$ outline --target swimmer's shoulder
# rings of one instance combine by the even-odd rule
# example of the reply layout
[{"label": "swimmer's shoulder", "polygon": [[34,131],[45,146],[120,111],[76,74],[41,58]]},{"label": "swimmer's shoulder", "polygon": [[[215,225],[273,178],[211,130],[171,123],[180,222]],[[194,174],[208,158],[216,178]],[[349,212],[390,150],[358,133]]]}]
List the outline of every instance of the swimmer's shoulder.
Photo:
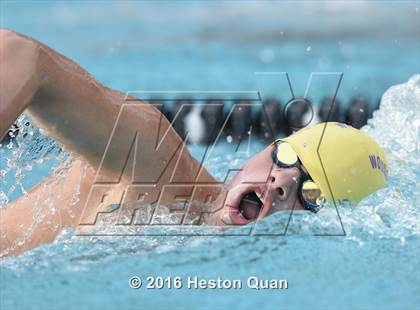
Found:
[{"label": "swimmer's shoulder", "polygon": [[7,73],[8,78],[13,78],[13,76],[18,76],[20,70],[23,73],[30,73],[35,72],[40,54],[40,43],[30,38],[7,29],[0,28],[0,49],[2,68],[7,63],[10,65],[5,68],[14,70],[13,75]]},{"label": "swimmer's shoulder", "polygon": [[[80,77],[87,81],[92,81],[97,82],[92,76],[76,63],[72,60],[37,40],[20,33],[4,28],[0,28],[0,49],[2,62],[9,62],[13,63],[13,66],[8,66],[15,69],[25,70],[26,75],[17,75],[21,72],[14,72],[13,76],[22,76],[29,77],[28,73],[36,74],[41,82],[47,77],[47,73],[51,74],[52,70],[56,72],[60,72],[64,71],[72,76]],[[45,86],[48,86],[48,83],[41,83]],[[58,70],[59,68],[63,71]]]},{"label": "swimmer's shoulder", "polygon": [[25,44],[28,48],[32,45],[37,45],[38,42],[29,37],[11,30],[4,28],[0,28],[0,37],[2,41],[2,46],[1,44],[2,49],[5,44],[19,44],[17,45]]}]

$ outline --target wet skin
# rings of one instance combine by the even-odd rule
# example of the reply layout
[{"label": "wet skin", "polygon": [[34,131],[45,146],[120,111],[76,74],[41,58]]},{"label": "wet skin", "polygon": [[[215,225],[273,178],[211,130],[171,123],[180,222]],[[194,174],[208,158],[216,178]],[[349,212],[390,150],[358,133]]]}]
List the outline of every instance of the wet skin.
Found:
[{"label": "wet skin", "polygon": [[[120,202],[122,191],[131,184],[132,176],[129,168],[122,173],[119,164],[126,159],[124,152],[119,151],[127,147],[127,137],[133,136],[133,129],[140,133],[137,137],[139,145],[146,146],[136,159],[142,164],[136,177],[143,180],[154,180],[157,171],[163,171],[155,185],[155,191],[159,192],[174,179],[186,183],[213,184],[218,183],[189,153],[183,141],[162,114],[151,105],[142,103],[142,110],[135,109],[138,105],[128,106],[125,114],[118,114],[123,105],[127,106],[126,95],[101,84],[82,68],[72,61],[41,43],[12,31],[0,29],[1,70],[0,75],[0,139],[22,112],[26,111],[35,123],[57,141],[63,149],[73,153],[75,160],[68,165],[66,178],[57,178],[50,176],[32,188],[24,195],[0,209],[0,254],[24,237],[24,241],[6,254],[16,254],[54,240],[64,226],[82,230],[78,223],[91,221],[107,205]],[[293,209],[302,209],[296,194],[299,186],[300,173],[298,169],[280,169],[274,166],[270,154],[272,145],[249,160],[244,167],[226,187],[211,186],[197,191],[193,198],[199,203],[205,203],[208,196],[217,197],[211,207],[210,216],[204,218],[204,223],[214,225],[242,225],[264,217],[278,210]],[[88,204],[91,189],[100,169],[101,175],[112,180],[119,178],[119,183],[105,193],[107,198],[96,197]],[[108,160],[101,161],[118,116],[122,125],[115,138],[114,152]],[[33,227],[34,203],[48,211],[53,204],[58,212],[45,214],[45,218]],[[190,196],[189,188],[173,187],[167,199],[160,200],[161,204],[170,205],[176,196]],[[155,150],[156,134],[158,126],[166,135],[161,147]],[[77,202],[70,205],[75,191],[79,192]],[[145,205],[155,202],[151,197],[141,202]],[[244,197],[250,193],[254,201],[250,203]],[[29,238],[25,234],[31,226],[34,230]],[[261,202],[255,204],[256,195],[260,196]]]},{"label": "wet skin", "polygon": [[[216,200],[214,206],[215,213],[210,218],[209,223],[216,225],[244,225],[254,220],[258,220],[274,212],[282,210],[305,210],[297,196],[297,192],[299,188],[301,173],[298,168],[279,168],[273,162],[271,155],[273,146],[270,145],[262,151],[247,161],[243,168],[223,190]],[[249,203],[244,206],[243,201],[245,195],[255,192],[261,203],[259,204]]]}]

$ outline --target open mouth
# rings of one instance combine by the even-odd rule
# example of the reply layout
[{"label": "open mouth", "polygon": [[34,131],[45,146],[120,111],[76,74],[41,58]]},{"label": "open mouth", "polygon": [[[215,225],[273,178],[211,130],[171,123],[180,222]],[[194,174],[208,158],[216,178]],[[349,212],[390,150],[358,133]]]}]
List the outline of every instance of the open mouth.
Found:
[{"label": "open mouth", "polygon": [[264,209],[267,201],[263,198],[260,189],[255,187],[251,188],[249,187],[241,193],[236,196],[230,204],[230,217],[233,223],[237,225],[244,225],[259,218],[268,211]]},{"label": "open mouth", "polygon": [[261,196],[255,192],[250,192],[245,195],[241,200],[239,206],[239,211],[242,216],[246,219],[249,220],[256,220],[263,206],[263,204],[260,198]]}]

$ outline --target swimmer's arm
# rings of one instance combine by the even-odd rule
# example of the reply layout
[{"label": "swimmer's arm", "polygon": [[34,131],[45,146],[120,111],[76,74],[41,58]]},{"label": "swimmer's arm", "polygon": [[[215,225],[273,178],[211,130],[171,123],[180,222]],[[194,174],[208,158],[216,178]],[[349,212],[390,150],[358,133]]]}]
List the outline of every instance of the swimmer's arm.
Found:
[{"label": "swimmer's arm", "polygon": [[12,32],[6,30],[0,29],[0,121],[0,140],[1,140],[18,116],[24,111],[39,88],[41,84],[41,80],[39,74],[39,68],[37,68],[39,53],[39,49],[37,45],[34,41],[21,37]]},{"label": "swimmer's arm", "polygon": [[[56,175],[49,176],[10,204],[0,208],[0,257],[10,255],[17,255],[23,251],[31,249],[43,243],[48,243],[53,241],[59,233],[63,227],[75,227],[75,223],[81,212],[82,207],[81,200],[86,194],[86,189],[84,184],[87,180],[92,179],[92,171],[84,169],[80,161],[76,161],[66,170],[66,176],[57,177]],[[81,183],[81,174],[86,177]]]},{"label": "swimmer's arm", "polygon": [[[109,190],[102,204],[95,209],[87,210],[86,203],[96,172],[86,163],[79,159],[68,159],[63,165],[59,171],[43,180],[13,202],[0,208],[0,256],[16,255],[22,252],[33,248],[41,244],[53,242],[63,228],[70,227],[80,232],[88,231],[94,227],[99,212],[104,211],[107,206],[119,202],[123,189],[117,188]],[[93,223],[87,226],[80,225],[80,223]]]},{"label": "swimmer's arm", "polygon": [[[63,227],[62,218],[65,210],[58,208],[53,204],[48,204],[50,193],[47,191],[57,189],[49,184],[53,179],[52,175],[46,179],[34,187],[26,194],[20,197],[11,204],[0,208],[0,257],[11,255],[16,255],[22,252],[33,248],[43,243],[48,243],[53,241]],[[49,187],[43,186],[48,185]]]},{"label": "swimmer's arm", "polygon": [[[126,109],[127,113],[119,114],[122,106],[127,103],[125,94],[105,87],[76,63],[41,43],[8,30],[0,30],[1,55],[2,67],[0,71],[0,137],[4,135],[19,115],[26,109],[34,122],[56,140],[65,150],[77,153],[95,169],[98,169],[110,138],[113,134],[114,125],[119,121],[120,127],[114,134],[112,149],[117,150],[110,159],[102,163],[101,172],[113,180],[121,174],[121,166],[117,164],[126,158],[127,141],[131,139],[135,130],[139,133],[136,138],[142,150],[136,160],[143,166],[137,172],[136,179],[151,180],[156,171],[164,171],[159,181],[162,185],[167,184],[172,177],[185,182],[194,182],[198,171],[201,170],[200,182],[214,182],[213,177],[200,167],[200,163],[193,159],[185,147],[181,147],[183,142],[166,118],[152,105],[144,104],[138,109],[140,102]],[[155,151],[157,128],[166,133],[164,142]],[[129,182],[131,175],[125,173],[122,178]],[[168,159],[173,159],[170,164]]]},{"label": "swimmer's arm", "polygon": [[[78,154],[89,164],[93,171],[97,170],[122,104],[126,103],[126,95],[110,89],[102,85],[75,63],[39,42],[13,32],[0,29],[0,136],[2,137],[21,113],[26,109],[36,124],[50,135],[65,149]],[[121,131],[121,135],[114,147],[118,150],[122,148],[119,142],[124,142],[134,126],[141,134],[137,137],[140,145],[151,152],[145,152],[136,160],[143,165],[139,171],[142,180],[147,180],[153,172],[168,164],[164,162],[168,155],[174,154],[171,164],[159,180],[158,189],[170,183],[171,177],[181,176],[186,183],[194,182],[197,173],[200,169],[200,163],[193,159],[185,147],[181,147],[182,141],[166,119],[152,106],[146,104],[141,112],[127,113],[121,121],[124,125]],[[33,203],[38,195],[38,201],[48,201],[48,194],[45,190],[53,185],[45,181],[19,199],[6,206],[0,210],[1,225],[6,229],[5,239],[13,242],[33,224]],[[30,241],[24,248],[31,248],[37,244],[53,240],[57,232],[50,226],[58,223],[57,217],[46,218],[39,226],[41,233],[36,233],[35,242]],[[168,138],[156,152],[153,151],[156,141],[150,130],[151,125],[161,124]],[[121,171],[115,169],[113,165],[117,160],[113,158],[104,168],[111,178],[120,175]],[[214,178],[203,168],[199,182],[214,182]],[[181,197],[189,194],[188,189],[174,188]],[[95,214],[98,206],[89,204],[87,214]],[[204,192],[199,196],[194,196],[199,201],[207,199],[208,193]],[[60,209],[67,204],[57,200],[56,206]],[[77,185],[67,183],[66,187],[73,188]],[[86,202],[86,198],[80,197],[81,204]],[[61,191],[53,190],[53,197]],[[176,174],[172,173],[176,164]],[[74,221],[67,224],[72,227]],[[91,185],[84,187],[89,190]]]}]

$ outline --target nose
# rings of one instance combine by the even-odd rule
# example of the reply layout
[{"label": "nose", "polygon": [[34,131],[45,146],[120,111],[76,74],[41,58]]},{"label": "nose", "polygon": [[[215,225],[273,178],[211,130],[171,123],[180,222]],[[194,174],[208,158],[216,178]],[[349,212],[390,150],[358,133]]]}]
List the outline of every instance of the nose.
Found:
[{"label": "nose", "polygon": [[290,195],[296,194],[299,183],[300,177],[300,173],[299,169],[295,168],[289,168],[285,169],[279,168],[274,168],[270,175],[268,187],[273,196],[281,200],[287,200]]}]

